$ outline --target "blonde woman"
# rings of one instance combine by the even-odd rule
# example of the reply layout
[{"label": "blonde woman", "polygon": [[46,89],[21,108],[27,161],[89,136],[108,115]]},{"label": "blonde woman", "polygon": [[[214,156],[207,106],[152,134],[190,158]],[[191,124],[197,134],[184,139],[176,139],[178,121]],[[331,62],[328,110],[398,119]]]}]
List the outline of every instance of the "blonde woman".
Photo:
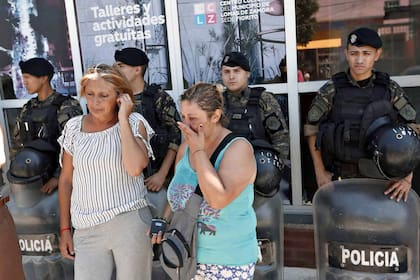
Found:
[{"label": "blonde woman", "polygon": [[[116,269],[117,279],[151,279],[152,251],[150,240],[145,234],[150,225],[151,215],[145,199],[146,192],[142,172],[147,165],[152,152],[149,141],[154,131],[140,114],[132,112],[133,104],[133,94],[125,78],[115,69],[107,65],[99,65],[88,70],[81,80],[81,95],[86,98],[89,114],[69,120],[59,140],[62,150],[61,162],[62,170],[59,182],[60,229],[61,236],[60,249],[63,256],[75,260],[75,279],[110,279],[114,265]],[[75,228],[74,237],[71,233],[71,227]]]}]

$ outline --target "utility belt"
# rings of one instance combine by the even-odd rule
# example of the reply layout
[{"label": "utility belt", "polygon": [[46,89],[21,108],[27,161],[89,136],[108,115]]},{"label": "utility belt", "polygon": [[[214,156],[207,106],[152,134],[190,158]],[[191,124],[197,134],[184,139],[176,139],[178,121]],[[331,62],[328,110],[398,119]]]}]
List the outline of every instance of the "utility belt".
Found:
[{"label": "utility belt", "polygon": [[361,173],[360,172],[358,163],[350,163],[338,161],[334,161],[332,167],[333,176],[333,180],[343,179],[348,178],[356,178],[363,177]]},{"label": "utility belt", "polygon": [[6,204],[10,199],[10,197],[8,196],[0,196],[0,208],[6,205]]}]

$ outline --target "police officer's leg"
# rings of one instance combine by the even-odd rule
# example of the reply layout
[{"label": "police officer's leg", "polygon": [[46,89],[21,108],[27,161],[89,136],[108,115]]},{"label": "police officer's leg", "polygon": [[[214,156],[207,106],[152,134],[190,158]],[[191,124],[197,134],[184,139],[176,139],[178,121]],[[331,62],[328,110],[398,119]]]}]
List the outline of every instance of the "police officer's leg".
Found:
[{"label": "police officer's leg", "polygon": [[0,209],[0,279],[12,279],[17,280],[24,279],[24,276],[22,264],[22,259],[16,233],[15,225],[13,220],[6,206],[2,206]]}]

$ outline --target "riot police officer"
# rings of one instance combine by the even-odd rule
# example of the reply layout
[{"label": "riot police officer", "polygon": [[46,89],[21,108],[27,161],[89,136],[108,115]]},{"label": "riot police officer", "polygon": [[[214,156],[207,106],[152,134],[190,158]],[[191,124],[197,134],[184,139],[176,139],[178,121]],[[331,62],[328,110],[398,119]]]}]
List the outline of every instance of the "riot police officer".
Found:
[{"label": "riot police officer", "polygon": [[222,80],[226,88],[224,94],[224,108],[228,123],[228,128],[236,134],[245,137],[252,143],[257,161],[257,176],[254,186],[256,193],[265,197],[272,197],[278,190],[280,181],[285,173],[285,165],[283,160],[288,159],[289,155],[289,137],[287,124],[280,106],[277,100],[272,93],[266,91],[264,87],[248,87],[248,79],[250,76],[250,66],[247,58],[241,52],[230,52],[225,55],[222,60],[221,67]]},{"label": "riot police officer", "polygon": [[[79,115],[83,113],[78,101],[72,97],[63,95],[55,91],[51,85],[51,80],[54,74],[54,69],[51,63],[43,58],[36,57],[19,63],[23,78],[23,83],[29,94],[33,94],[37,93],[37,96],[31,99],[25,104],[17,117],[13,135],[15,142],[18,146],[18,151],[35,140],[40,139],[44,140],[42,145],[48,144],[55,154],[56,162],[55,161],[56,170],[52,176],[41,188],[42,193],[51,193],[58,185],[58,179],[60,171],[58,163],[59,146],[57,140],[67,121],[74,116]],[[39,149],[45,150],[43,146]]]},{"label": "riot police officer", "polygon": [[247,58],[241,52],[229,52],[222,58],[221,69],[222,79],[226,89],[224,93],[225,103],[225,111],[229,120],[229,128],[235,133],[243,135],[249,139],[256,138],[265,139],[270,143],[281,159],[287,159],[289,156],[289,138],[288,127],[284,115],[278,102],[272,93],[266,91],[265,88],[257,87],[252,88],[248,87],[248,79],[250,76],[250,66]]},{"label": "riot police officer", "polygon": [[149,162],[148,170],[144,170],[146,187],[149,191],[156,192],[167,186],[172,176],[172,168],[178,148],[181,142],[181,134],[177,122],[181,120],[174,101],[171,96],[154,83],[150,85],[145,82],[144,76],[148,66],[149,60],[145,52],[137,48],[128,47],[121,50],[116,50],[114,56],[116,62],[115,66],[128,80],[134,93],[135,101],[135,111],[143,115],[155,131],[155,135],[151,141],[155,159]]},{"label": "riot police officer", "polygon": [[[380,57],[382,53],[382,41],[376,31],[365,27],[361,27],[351,32],[348,36],[346,49],[344,51],[348,65],[348,71],[335,74],[332,79],[322,86],[312,103],[307,118],[307,122],[304,127],[304,133],[307,138],[313,162],[318,188],[334,179],[345,178],[366,177],[361,168],[361,163],[370,157],[365,146],[367,131],[379,120],[392,123],[409,123],[414,121],[416,117],[416,112],[403,90],[396,82],[391,79],[387,73],[377,71],[373,68],[375,63]],[[407,199],[408,192],[411,187],[412,172],[403,178],[393,178],[391,186],[384,193],[397,201],[403,198]]]}]

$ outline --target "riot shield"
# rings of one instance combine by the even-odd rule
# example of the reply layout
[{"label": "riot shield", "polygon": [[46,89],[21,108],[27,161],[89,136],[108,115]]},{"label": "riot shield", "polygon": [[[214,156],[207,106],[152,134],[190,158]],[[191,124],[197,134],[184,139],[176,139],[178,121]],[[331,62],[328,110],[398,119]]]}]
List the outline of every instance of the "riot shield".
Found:
[{"label": "riot shield", "polygon": [[391,200],[384,193],[388,186],[389,181],[374,179],[348,179],[340,181],[335,181],[317,191],[313,201],[316,258],[318,279],[374,280],[407,279],[419,279],[419,226],[420,206],[419,199],[415,192],[411,190],[407,202]]},{"label": "riot shield", "polygon": [[284,261],[283,250],[283,240],[284,222],[283,207],[282,205],[283,201],[280,191],[276,195],[270,198],[258,198],[259,203],[254,206],[257,218],[257,236],[260,252],[260,258],[257,263],[254,275],[255,280],[283,279],[283,265]]},{"label": "riot shield", "polygon": [[[50,195],[42,194],[38,187],[38,191],[42,196],[37,195],[33,196],[34,202],[31,202],[31,196],[22,191],[22,196],[12,196],[8,206],[9,210],[12,215],[15,222],[18,240],[22,255],[23,267],[26,279],[58,279],[69,280],[73,279],[73,261],[64,259],[61,255],[58,248],[59,238],[59,220],[58,197],[57,190]],[[24,202],[25,207],[21,207],[21,202]],[[13,199],[18,198],[18,203]]]}]

